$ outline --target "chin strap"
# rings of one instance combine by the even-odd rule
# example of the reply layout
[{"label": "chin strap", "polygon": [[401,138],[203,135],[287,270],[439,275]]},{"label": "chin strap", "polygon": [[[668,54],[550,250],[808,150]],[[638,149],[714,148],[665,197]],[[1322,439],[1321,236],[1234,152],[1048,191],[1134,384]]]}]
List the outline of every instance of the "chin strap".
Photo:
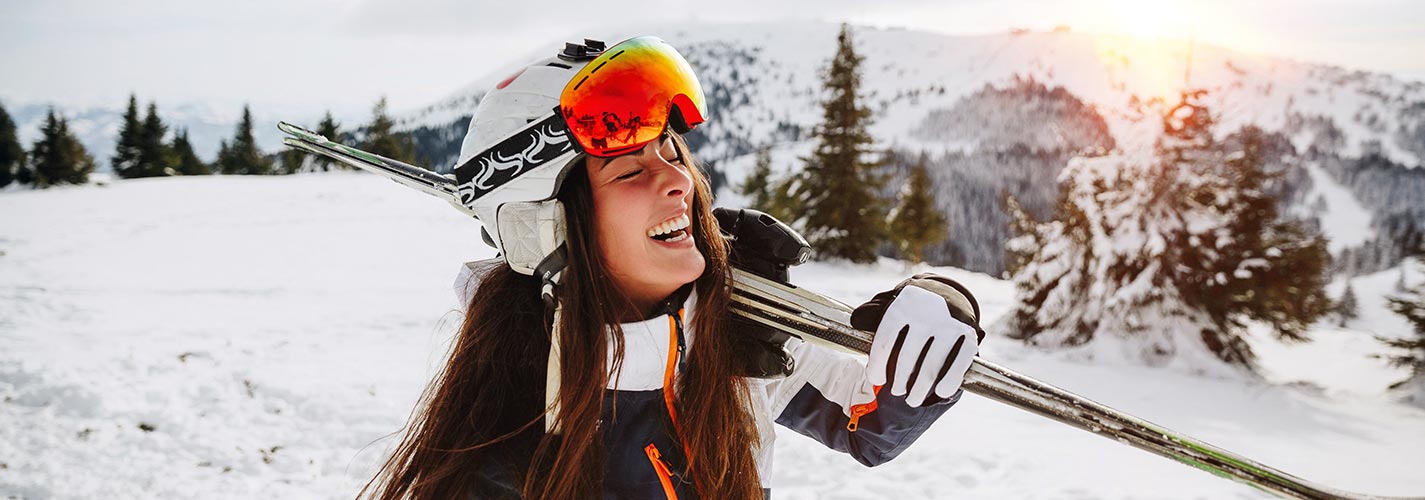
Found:
[{"label": "chin strap", "polygon": [[547,308],[554,309],[552,331],[547,364],[545,396],[547,412],[545,418],[545,431],[549,434],[558,434],[560,430],[554,426],[560,410],[558,406],[561,376],[560,354],[561,350],[561,322],[562,310],[555,298],[555,291],[566,263],[566,245],[561,244],[536,266],[535,273],[541,280],[541,297]]},{"label": "chin strap", "polygon": [[555,301],[554,291],[562,275],[563,270],[566,264],[567,246],[561,243],[555,250],[548,255],[536,266],[534,274],[541,280],[540,294],[547,308],[553,308],[557,311],[557,305]]},{"label": "chin strap", "polygon": [[561,376],[560,353],[560,321],[563,309],[556,307],[553,317],[553,325],[547,366],[545,396],[546,401],[545,430],[546,434],[559,434],[560,430],[554,426],[559,415],[559,396]]}]

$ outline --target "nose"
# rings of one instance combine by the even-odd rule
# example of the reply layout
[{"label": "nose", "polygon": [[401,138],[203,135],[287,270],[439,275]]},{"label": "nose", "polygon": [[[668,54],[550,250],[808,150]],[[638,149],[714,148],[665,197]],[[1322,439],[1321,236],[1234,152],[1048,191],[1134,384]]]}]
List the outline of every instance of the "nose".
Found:
[{"label": "nose", "polygon": [[687,167],[673,164],[655,152],[647,155],[648,167],[656,173],[658,177],[657,188],[659,193],[670,198],[680,198],[687,195],[692,189],[692,179]]}]

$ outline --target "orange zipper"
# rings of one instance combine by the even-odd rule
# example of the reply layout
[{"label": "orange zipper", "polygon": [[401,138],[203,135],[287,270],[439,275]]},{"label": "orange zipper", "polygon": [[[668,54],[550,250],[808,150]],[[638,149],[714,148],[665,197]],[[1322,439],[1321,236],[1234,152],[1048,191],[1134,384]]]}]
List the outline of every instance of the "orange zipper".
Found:
[{"label": "orange zipper", "polygon": [[677,495],[671,480],[672,472],[668,467],[661,459],[661,454],[654,444],[651,443],[645,447],[645,451],[662,485],[667,499],[672,500],[677,500]]},{"label": "orange zipper", "polygon": [[[868,403],[853,405],[851,408],[851,414],[847,426],[848,432],[854,432],[858,429],[860,417],[875,411],[878,406],[878,402],[874,399]],[[878,395],[879,391],[882,386],[874,386],[873,393]]]}]

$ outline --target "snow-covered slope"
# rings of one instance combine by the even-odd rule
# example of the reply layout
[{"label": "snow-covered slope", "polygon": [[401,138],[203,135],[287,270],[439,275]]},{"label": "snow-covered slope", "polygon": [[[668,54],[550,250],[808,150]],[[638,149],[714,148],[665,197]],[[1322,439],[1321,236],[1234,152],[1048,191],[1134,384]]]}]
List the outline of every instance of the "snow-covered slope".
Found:
[{"label": "snow-covered slope", "polygon": [[[477,225],[439,201],[366,174],[333,173],[272,177],[209,177],[128,180],[99,185],[0,193],[0,498],[350,498],[371,475],[445,352],[459,318],[451,286],[460,263],[494,254],[479,242]],[[1418,466],[1425,458],[1425,410],[1391,403],[1379,386],[1401,375],[1366,357],[1378,349],[1363,330],[1392,330],[1379,299],[1391,278],[1354,281],[1362,305],[1360,325],[1317,329],[1318,344],[1272,348],[1261,338],[1255,346],[1282,385],[1185,377],[1181,373],[1128,366],[1078,364],[1022,348],[1000,337],[985,340],[985,358],[1309,478],[1354,490],[1397,495],[1425,493]],[[1264,494],[1181,465],[969,395],[902,457],[870,470],[793,432],[779,431],[773,481],[778,498],[1155,499],[1264,499]],[[898,262],[872,266],[811,263],[792,272],[797,282],[855,304],[909,274]],[[972,288],[991,322],[1007,310],[1014,295],[1006,282],[950,268],[938,268]]]}]

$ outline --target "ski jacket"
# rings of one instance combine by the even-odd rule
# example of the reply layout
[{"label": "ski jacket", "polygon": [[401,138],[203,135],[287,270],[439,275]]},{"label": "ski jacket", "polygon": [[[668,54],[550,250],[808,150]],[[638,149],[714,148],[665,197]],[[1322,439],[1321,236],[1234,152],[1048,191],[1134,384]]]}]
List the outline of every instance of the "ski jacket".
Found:
[{"label": "ski jacket", "polygon": [[[871,387],[864,377],[864,359],[792,338],[787,345],[795,360],[795,370],[783,379],[750,379],[752,413],[761,440],[753,450],[765,495],[770,498],[775,423],[809,437],[870,467],[895,459],[963,394],[911,409],[902,397]],[[685,355],[696,347],[696,333],[690,326],[697,300],[696,290],[680,303],[666,302],[658,316],[644,321],[621,324],[625,354],[620,368],[609,367],[609,382],[605,389],[601,428],[604,450],[604,499],[697,499],[691,477],[684,476],[685,455],[671,423],[664,391],[668,380],[676,380],[681,363],[677,352],[681,345]],[[490,467],[480,473],[471,498],[519,498],[520,480],[506,468]],[[472,293],[470,263],[457,281],[458,294]],[[531,455],[539,436],[526,436],[525,445]]]}]

